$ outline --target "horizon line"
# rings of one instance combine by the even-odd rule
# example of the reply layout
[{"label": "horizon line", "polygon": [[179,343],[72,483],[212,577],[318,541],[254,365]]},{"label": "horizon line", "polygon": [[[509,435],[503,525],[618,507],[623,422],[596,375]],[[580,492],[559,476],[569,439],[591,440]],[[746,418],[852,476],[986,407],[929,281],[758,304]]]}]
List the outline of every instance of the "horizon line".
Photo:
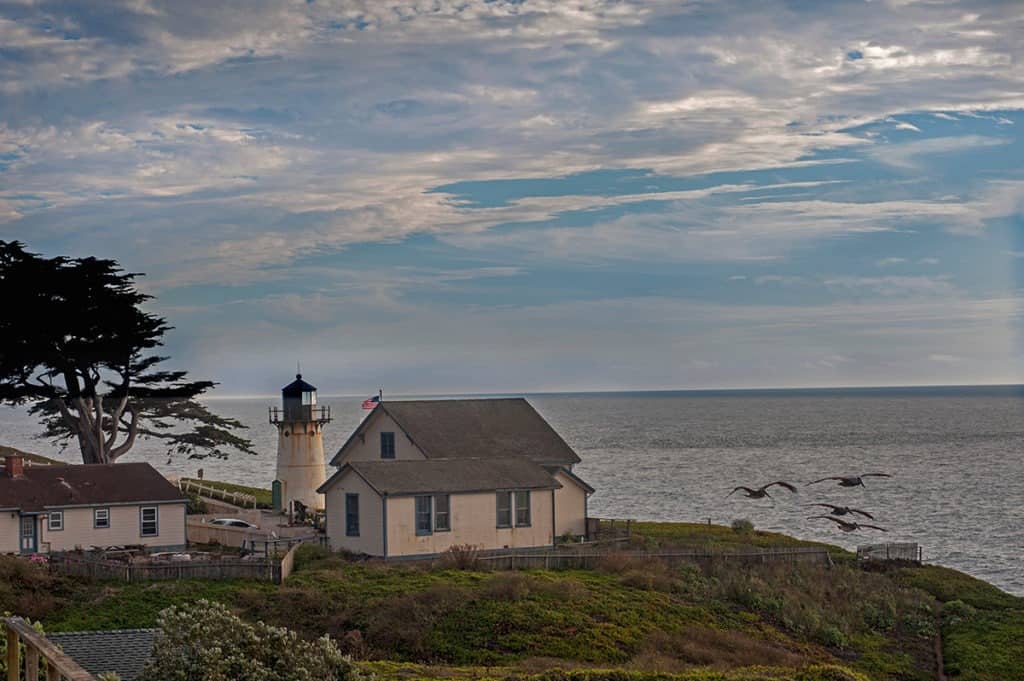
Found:
[{"label": "horizon line", "polygon": [[[846,385],[827,386],[717,387],[685,388],[620,388],[561,390],[452,392],[403,392],[393,393],[398,397],[428,397],[477,396],[481,397],[501,395],[525,396],[534,395],[581,395],[645,393],[649,394],[664,393],[781,392],[791,391],[894,390],[907,390],[949,388],[1001,388],[1024,387],[1024,383],[971,383],[959,384],[937,383],[933,384]],[[279,393],[260,393],[258,394],[235,394],[205,395],[200,399],[272,399],[280,397]],[[365,399],[364,393],[321,393],[319,397]]]}]

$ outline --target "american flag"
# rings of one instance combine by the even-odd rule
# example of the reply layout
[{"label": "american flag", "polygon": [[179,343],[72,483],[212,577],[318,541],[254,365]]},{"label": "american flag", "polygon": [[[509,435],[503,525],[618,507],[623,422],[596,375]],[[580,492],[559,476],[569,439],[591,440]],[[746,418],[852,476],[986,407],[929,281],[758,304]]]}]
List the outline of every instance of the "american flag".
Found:
[{"label": "american flag", "polygon": [[362,402],[362,409],[371,409],[375,408],[380,401],[380,395],[376,395],[367,399]]}]

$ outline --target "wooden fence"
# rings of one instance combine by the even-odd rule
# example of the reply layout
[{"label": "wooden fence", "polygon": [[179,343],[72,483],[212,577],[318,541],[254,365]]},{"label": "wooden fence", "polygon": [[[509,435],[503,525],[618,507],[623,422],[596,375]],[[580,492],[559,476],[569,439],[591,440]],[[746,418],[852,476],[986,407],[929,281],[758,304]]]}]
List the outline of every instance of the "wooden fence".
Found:
[{"label": "wooden fence", "polygon": [[100,580],[115,580],[129,583],[136,582],[195,579],[217,580],[230,579],[249,579],[280,583],[282,579],[282,561],[273,559],[243,560],[209,560],[127,563],[71,554],[49,554],[50,570],[60,574]]},{"label": "wooden fence", "polygon": [[477,558],[479,565],[486,569],[502,570],[517,569],[593,569],[609,557],[624,556],[639,560],[657,560],[672,566],[684,564],[723,562],[746,564],[791,563],[818,563],[824,565],[832,565],[831,558],[826,549],[814,547],[781,547],[768,549],[748,549],[736,551],[714,551],[706,550],[651,552],[638,552],[626,551],[613,553],[603,552],[588,553],[576,552],[569,553],[555,552],[509,553],[498,555],[484,555]]},{"label": "wooden fence", "polygon": [[255,496],[247,493],[237,492],[231,492],[218,488],[205,485],[189,479],[178,479],[178,486],[181,491],[187,494],[193,494],[232,503],[236,506],[245,507],[257,508],[258,501]]},{"label": "wooden fence", "polygon": [[[7,681],[39,681],[42,673],[48,681],[95,681],[95,677],[62,652],[50,641],[33,629],[26,621],[19,617],[5,617],[0,620],[6,630],[7,656]],[[23,678],[21,673],[22,663],[20,652],[21,644],[25,649]]]},{"label": "wooden fence", "polygon": [[922,547],[916,543],[884,543],[858,546],[857,557],[859,561],[876,561],[897,560],[918,563],[922,563],[923,553]]}]

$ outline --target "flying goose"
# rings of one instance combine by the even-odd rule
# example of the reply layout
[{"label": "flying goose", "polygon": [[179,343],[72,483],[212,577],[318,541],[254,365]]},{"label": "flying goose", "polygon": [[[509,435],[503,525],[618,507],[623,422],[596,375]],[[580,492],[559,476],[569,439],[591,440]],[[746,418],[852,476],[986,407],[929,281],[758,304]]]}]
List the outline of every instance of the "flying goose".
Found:
[{"label": "flying goose", "polygon": [[861,529],[875,529],[885,532],[889,531],[884,528],[868,524],[863,524],[855,522],[845,521],[830,515],[819,515],[808,517],[808,519],[812,519],[821,518],[828,519],[836,523],[843,532],[852,532]]},{"label": "flying goose", "polygon": [[830,508],[830,515],[835,516],[844,516],[850,514],[859,514],[869,519],[874,519],[873,515],[865,511],[847,506],[839,506],[827,503],[813,503],[806,506],[817,506]]},{"label": "flying goose", "polygon": [[754,499],[758,499],[766,497],[773,498],[767,491],[769,487],[777,485],[785,488],[794,493],[798,490],[789,483],[782,481],[776,481],[755,489],[744,486],[736,486],[727,496],[727,497],[738,491],[742,490],[748,498]]},{"label": "flying goose", "polygon": [[839,486],[848,487],[864,486],[863,477],[893,477],[889,474],[881,473],[867,473],[857,476],[834,476],[826,477],[806,484],[810,485],[831,480],[837,480]]}]

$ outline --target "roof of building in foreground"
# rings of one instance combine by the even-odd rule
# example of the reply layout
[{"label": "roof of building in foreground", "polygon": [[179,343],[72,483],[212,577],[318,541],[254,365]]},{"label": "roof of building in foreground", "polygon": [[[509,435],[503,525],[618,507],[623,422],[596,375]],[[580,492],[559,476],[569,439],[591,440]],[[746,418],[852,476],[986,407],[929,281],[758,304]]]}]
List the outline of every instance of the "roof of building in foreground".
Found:
[{"label": "roof of building in foreground", "polygon": [[127,503],[187,501],[181,491],[146,462],[112,464],[25,466],[21,476],[12,477],[0,469],[0,508],[34,512],[63,507],[127,504]]},{"label": "roof of building in foreground", "polygon": [[96,676],[106,672],[116,672],[123,681],[134,681],[141,677],[144,666],[151,656],[158,629],[129,629],[125,630],[72,632],[47,634],[47,638],[87,671]]},{"label": "roof of building in foreground", "polygon": [[[382,401],[374,410],[390,416],[428,458],[451,459],[525,457],[537,463],[568,465],[578,463],[581,459],[525,398],[500,398],[496,399],[462,399]],[[371,422],[375,414],[371,414],[354,432],[332,461],[335,465],[339,464],[341,454],[356,435]]]},{"label": "roof of building in foreground", "polygon": [[521,457],[496,460],[480,458],[380,461],[356,461],[347,463],[317,490],[323,493],[348,473],[358,474],[381,496],[405,496],[419,494],[488,492],[502,490],[527,490],[556,489],[562,486],[539,464]]}]

